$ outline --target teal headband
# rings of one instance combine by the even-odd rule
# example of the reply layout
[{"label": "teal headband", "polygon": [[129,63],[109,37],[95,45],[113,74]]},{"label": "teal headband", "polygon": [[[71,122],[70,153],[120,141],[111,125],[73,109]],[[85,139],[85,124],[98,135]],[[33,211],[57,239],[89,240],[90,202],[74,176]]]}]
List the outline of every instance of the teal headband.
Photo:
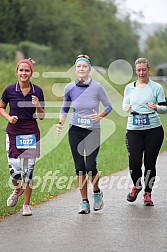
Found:
[{"label": "teal headband", "polygon": [[84,57],[80,57],[76,59],[75,63],[77,63],[79,61],[84,61],[90,65],[91,65],[90,59],[89,61],[88,59]]}]

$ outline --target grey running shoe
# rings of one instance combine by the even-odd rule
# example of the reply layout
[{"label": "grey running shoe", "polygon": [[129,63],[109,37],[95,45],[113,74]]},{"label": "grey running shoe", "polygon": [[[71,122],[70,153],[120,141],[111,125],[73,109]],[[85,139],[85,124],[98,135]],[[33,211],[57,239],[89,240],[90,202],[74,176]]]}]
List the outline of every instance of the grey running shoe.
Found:
[{"label": "grey running shoe", "polygon": [[78,212],[80,214],[89,214],[90,212],[90,205],[87,201],[83,201],[81,204],[80,208]]},{"label": "grey running shoe", "polygon": [[100,191],[99,193],[95,193],[93,194],[94,202],[94,211],[97,211],[102,209],[104,204],[103,201],[103,193]]}]

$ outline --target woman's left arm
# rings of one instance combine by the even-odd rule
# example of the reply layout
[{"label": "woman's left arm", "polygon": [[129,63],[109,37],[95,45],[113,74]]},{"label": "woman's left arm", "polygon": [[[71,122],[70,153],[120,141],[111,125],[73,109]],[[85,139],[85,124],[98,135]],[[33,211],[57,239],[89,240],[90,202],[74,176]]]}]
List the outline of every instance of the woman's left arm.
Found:
[{"label": "woman's left arm", "polygon": [[111,102],[106,92],[106,91],[102,85],[100,87],[99,95],[99,99],[102,103],[104,107],[104,111],[103,111],[98,114],[99,120],[100,120],[111,112],[112,108]]},{"label": "woman's left arm", "polygon": [[41,104],[38,98],[39,97],[37,97],[33,95],[32,96],[32,102],[36,108],[37,119],[38,118],[41,120],[43,120],[45,116],[45,110],[43,106],[41,106]]},{"label": "woman's left arm", "polygon": [[158,105],[151,102],[150,102],[146,104],[148,105],[148,107],[156,111],[160,114],[166,114],[167,112],[167,106],[162,105]]},{"label": "woman's left arm", "polygon": [[167,112],[167,108],[166,104],[167,106],[165,95],[163,88],[159,85],[159,87],[157,93],[157,104],[156,104],[152,102],[148,102],[147,104],[149,108],[153,109],[159,113],[160,114],[166,114]]}]

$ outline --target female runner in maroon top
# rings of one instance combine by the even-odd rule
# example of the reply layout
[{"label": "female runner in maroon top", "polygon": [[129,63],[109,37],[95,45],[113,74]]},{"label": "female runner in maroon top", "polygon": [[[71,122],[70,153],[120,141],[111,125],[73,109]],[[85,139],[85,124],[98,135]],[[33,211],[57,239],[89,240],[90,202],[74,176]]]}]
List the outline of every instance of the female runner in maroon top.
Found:
[{"label": "female runner in maroon top", "polygon": [[[33,65],[33,61],[30,59],[23,59],[18,62],[16,70],[16,74],[19,81],[6,87],[2,94],[0,105],[0,113],[8,122],[6,130],[6,146],[9,166],[10,174],[11,179],[14,186],[14,191],[9,197],[7,201],[7,206],[13,207],[17,204],[18,198],[24,191],[23,215],[31,215],[30,204],[30,199],[32,191],[32,181],[33,173],[35,162],[36,157],[39,157],[40,153],[40,131],[37,122],[37,118],[44,119],[45,114],[44,105],[44,97],[42,89],[38,86],[31,83],[30,80],[34,69]],[[9,114],[6,110],[7,104],[9,104]]]}]

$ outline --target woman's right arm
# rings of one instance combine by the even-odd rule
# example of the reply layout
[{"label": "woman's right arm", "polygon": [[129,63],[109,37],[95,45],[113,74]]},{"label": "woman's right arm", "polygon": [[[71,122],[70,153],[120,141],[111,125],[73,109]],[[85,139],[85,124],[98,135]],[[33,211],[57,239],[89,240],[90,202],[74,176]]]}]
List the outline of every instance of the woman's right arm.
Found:
[{"label": "woman's right arm", "polygon": [[17,122],[18,118],[17,116],[10,116],[6,111],[7,104],[5,103],[1,100],[0,103],[0,115],[4,117],[9,123],[14,124]]},{"label": "woman's right arm", "polygon": [[127,90],[127,89],[125,86],[123,101],[122,107],[125,112],[130,112],[132,108],[132,105],[130,104],[130,100]]},{"label": "woman's right arm", "polygon": [[58,136],[60,134],[62,129],[63,129],[63,126],[67,117],[67,115],[69,111],[71,104],[71,102],[70,91],[67,91],[67,87],[65,87],[64,96],[63,102],[59,116],[59,121],[56,125],[56,131]]},{"label": "woman's right arm", "polygon": [[60,114],[59,117],[59,121],[56,125],[56,131],[58,136],[60,134],[62,129],[63,129],[63,126],[65,122],[66,118],[67,117],[62,114]]}]

